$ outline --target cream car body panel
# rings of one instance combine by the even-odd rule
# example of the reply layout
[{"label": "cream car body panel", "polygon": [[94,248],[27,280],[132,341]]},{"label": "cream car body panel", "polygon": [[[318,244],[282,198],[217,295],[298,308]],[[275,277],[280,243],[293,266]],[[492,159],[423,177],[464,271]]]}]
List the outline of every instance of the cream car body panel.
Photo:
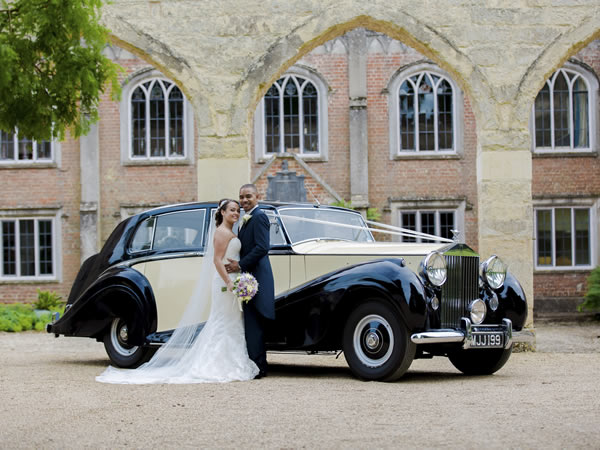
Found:
[{"label": "cream car body panel", "polygon": [[425,255],[442,247],[442,244],[415,244],[407,245],[395,243],[359,243],[353,242],[316,240],[301,243],[294,245],[293,250],[300,255],[292,256],[293,262],[303,256],[305,268],[303,281],[296,277],[297,283],[294,287],[317,277],[344,267],[368,261],[390,257],[400,257],[404,259],[408,267],[416,272]]},{"label": "cream car body panel", "polygon": [[[183,258],[174,258],[145,262],[144,274],[151,284],[155,297],[158,321],[157,326],[157,332],[169,330],[176,328],[180,321],[193,292],[204,261],[204,257],[187,257]],[[207,301],[200,318],[201,323],[207,320],[210,310],[210,305]],[[210,285],[205,288],[210,290]]]}]

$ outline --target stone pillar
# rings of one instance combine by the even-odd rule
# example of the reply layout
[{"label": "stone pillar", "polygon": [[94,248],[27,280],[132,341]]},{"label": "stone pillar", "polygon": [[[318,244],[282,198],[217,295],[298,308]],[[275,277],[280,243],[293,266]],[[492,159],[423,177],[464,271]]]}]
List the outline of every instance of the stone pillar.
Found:
[{"label": "stone pillar", "polygon": [[501,130],[480,130],[477,167],[478,197],[479,253],[483,259],[495,253],[508,263],[508,270],[516,276],[526,293],[528,304],[528,312],[527,327],[533,324],[533,237],[532,178],[532,158],[527,133],[520,129],[505,129]]},{"label": "stone pillar", "polygon": [[198,144],[199,151],[198,158],[198,201],[217,201],[223,198],[229,198],[238,199],[240,185],[250,182],[250,163],[248,157],[248,146],[247,141],[239,136],[211,137],[200,137]]},{"label": "stone pillar", "polygon": [[100,187],[99,148],[99,139],[98,124],[93,124],[88,135],[80,137],[80,175],[81,191],[80,214],[80,257],[82,262],[90,256],[98,252],[100,247],[99,224]]},{"label": "stone pillar", "polygon": [[366,29],[358,28],[347,33],[348,47],[349,108],[350,146],[350,181],[351,203],[358,208],[367,208],[369,201],[368,180],[368,139],[367,116],[367,44]]}]

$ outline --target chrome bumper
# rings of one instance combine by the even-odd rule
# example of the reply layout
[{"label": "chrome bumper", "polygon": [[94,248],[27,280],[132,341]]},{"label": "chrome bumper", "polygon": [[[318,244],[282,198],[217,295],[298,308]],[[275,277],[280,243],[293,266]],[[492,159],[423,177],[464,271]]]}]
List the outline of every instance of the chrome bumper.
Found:
[{"label": "chrome bumper", "polygon": [[[450,329],[432,330],[411,334],[411,341],[416,344],[433,344],[456,343],[462,343],[463,349],[476,348],[481,348],[478,346],[474,345],[475,339],[479,336],[487,334],[494,334],[503,333],[504,349],[508,348],[513,344],[512,328],[512,322],[508,319],[503,319],[503,325],[473,325],[469,319],[463,317],[461,321],[463,325],[463,329],[459,330]],[[483,348],[490,348],[488,347],[480,347]]]}]

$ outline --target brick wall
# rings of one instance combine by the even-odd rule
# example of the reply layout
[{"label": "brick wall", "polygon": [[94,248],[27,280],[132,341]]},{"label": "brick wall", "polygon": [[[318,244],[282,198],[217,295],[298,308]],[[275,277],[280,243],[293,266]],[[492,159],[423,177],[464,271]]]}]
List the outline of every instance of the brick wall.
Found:
[{"label": "brick wall", "polygon": [[[59,259],[61,276],[58,281],[48,282],[29,281],[25,282],[0,282],[0,302],[12,302],[33,301],[37,296],[36,289],[56,291],[66,299],[80,266],[80,206],[81,184],[87,181],[80,179],[80,162],[79,141],[68,138],[61,144],[61,163],[59,167],[43,168],[0,168],[0,209],[39,208],[61,208],[58,219],[60,223],[62,255]],[[100,185],[99,230],[102,244],[119,221],[121,206],[150,205],[195,201],[197,196],[197,176],[195,163],[182,165],[125,166],[121,163],[120,120],[119,103],[111,101],[108,92],[100,104],[99,140],[100,154]],[[124,58],[116,60],[126,69],[120,78],[124,80],[134,72],[151,67],[148,63],[123,51]]]}]

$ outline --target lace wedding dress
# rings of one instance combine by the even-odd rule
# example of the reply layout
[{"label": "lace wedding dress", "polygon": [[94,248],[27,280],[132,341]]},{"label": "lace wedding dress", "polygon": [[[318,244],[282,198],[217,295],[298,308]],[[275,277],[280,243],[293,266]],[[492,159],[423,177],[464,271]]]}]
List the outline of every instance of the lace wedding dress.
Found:
[{"label": "lace wedding dress", "polygon": [[[244,332],[243,316],[236,298],[231,292],[221,290],[225,285],[217,272],[213,269],[211,304],[210,314],[205,326],[194,340],[190,340],[191,345],[186,349],[174,348],[169,356],[170,348],[161,348],[149,362],[135,369],[119,369],[109,366],[96,380],[100,382],[120,384],[149,384],[154,383],[177,384],[241,381],[253,379],[260,371],[256,365],[248,356]],[[223,262],[228,258],[238,260],[241,244],[238,238],[234,237],[229,241]],[[230,274],[231,279],[235,278],[238,274]],[[214,267],[211,260],[206,262]],[[198,300],[193,297],[192,301]]]}]

